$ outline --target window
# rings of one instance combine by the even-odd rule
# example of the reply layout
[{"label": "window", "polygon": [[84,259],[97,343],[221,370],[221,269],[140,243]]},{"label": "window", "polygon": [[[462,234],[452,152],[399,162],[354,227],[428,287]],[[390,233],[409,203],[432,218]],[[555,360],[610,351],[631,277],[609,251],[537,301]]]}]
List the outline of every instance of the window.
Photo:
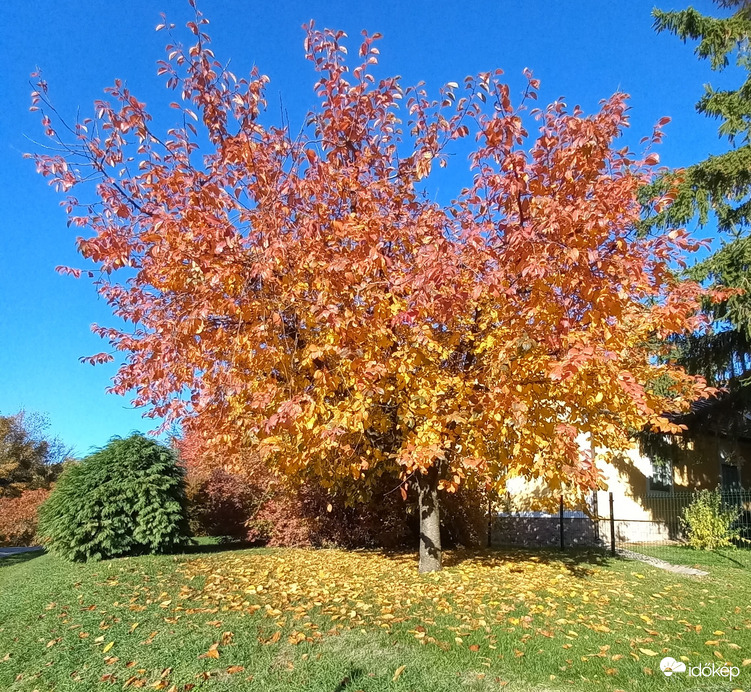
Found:
[{"label": "window", "polygon": [[721,486],[723,491],[730,490],[735,490],[740,488],[740,471],[737,465],[722,463],[721,466]]},{"label": "window", "polygon": [[651,475],[648,480],[648,491],[651,493],[670,493],[673,489],[673,468],[671,460],[663,457],[650,458],[651,464]]},{"label": "window", "polygon": [[721,486],[723,491],[730,491],[740,488],[740,466],[745,462],[738,447],[737,443],[730,439],[718,440],[718,453],[720,464],[720,473]]}]

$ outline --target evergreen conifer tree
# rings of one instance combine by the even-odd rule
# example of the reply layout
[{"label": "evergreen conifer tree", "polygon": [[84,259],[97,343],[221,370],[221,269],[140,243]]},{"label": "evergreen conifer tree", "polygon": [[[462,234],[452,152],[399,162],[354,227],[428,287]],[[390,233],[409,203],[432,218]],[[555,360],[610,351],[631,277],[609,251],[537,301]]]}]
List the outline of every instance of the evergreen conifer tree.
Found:
[{"label": "evergreen conifer tree", "polygon": [[697,104],[697,111],[720,121],[719,134],[727,139],[730,147],[724,154],[711,156],[689,167],[668,172],[642,191],[647,213],[644,229],[682,226],[695,218],[701,226],[706,224],[713,212],[721,235],[721,247],[708,258],[691,269],[692,278],[708,282],[714,286],[742,290],[723,302],[705,305],[705,310],[716,326],[713,334],[683,340],[677,345],[680,359],[690,372],[704,375],[710,383],[729,387],[736,407],[751,396],[748,377],[751,370],[751,205],[751,25],[751,0],[714,0],[725,16],[707,16],[690,7],[680,11],[654,10],[656,32],[668,31],[684,41],[688,39],[699,41],[694,53],[701,59],[709,60],[713,70],[721,71],[735,63],[745,74],[745,81],[736,90],[717,90],[706,84],[704,94]]}]

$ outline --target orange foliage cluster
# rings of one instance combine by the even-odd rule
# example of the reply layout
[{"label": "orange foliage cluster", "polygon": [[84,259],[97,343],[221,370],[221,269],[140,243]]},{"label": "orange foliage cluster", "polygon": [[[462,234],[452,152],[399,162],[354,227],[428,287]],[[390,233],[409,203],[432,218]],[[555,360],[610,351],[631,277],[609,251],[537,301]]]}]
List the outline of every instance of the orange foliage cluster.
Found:
[{"label": "orange foliage cluster", "polygon": [[[186,468],[190,518],[195,535],[227,536],[277,546],[401,547],[414,544],[417,533],[417,518],[412,495],[406,504],[395,490],[400,486],[397,478],[386,479],[380,488],[355,506],[347,506],[316,483],[300,487],[270,473],[257,454],[247,454],[243,461],[217,458],[196,441],[195,436],[188,434],[174,442]],[[443,518],[444,537],[450,545],[477,545],[485,541],[486,517],[486,502],[483,494],[464,488],[447,502]]]}]

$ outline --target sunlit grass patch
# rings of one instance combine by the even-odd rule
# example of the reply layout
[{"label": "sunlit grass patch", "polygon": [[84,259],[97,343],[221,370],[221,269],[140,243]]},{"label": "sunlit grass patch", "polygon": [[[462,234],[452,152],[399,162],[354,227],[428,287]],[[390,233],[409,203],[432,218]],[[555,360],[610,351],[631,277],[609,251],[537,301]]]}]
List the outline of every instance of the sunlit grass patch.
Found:
[{"label": "sunlit grass patch", "polygon": [[[751,649],[751,586],[742,571],[720,569],[705,579],[689,579],[595,552],[469,551],[449,553],[442,573],[419,575],[415,555],[366,551],[284,549],[234,551],[123,559],[89,565],[71,565],[46,556],[0,571],[0,690],[87,690],[101,684],[183,691],[193,684],[209,690],[325,690],[588,689],[594,684],[606,690],[657,690],[667,683],[658,666],[663,655],[695,662],[728,660],[748,674],[743,652]],[[690,681],[673,676],[670,685],[680,689]]]}]

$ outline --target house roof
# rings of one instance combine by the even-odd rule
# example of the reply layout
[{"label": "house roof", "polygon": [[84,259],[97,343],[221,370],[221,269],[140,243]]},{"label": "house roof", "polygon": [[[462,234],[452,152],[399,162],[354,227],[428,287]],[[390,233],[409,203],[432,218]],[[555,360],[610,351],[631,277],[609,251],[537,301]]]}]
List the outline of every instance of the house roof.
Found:
[{"label": "house roof", "polygon": [[689,434],[707,434],[751,441],[751,403],[749,399],[749,393],[742,388],[734,391],[724,392],[708,399],[701,399],[694,402],[689,413],[679,416],[672,417],[673,421],[687,426]]}]

